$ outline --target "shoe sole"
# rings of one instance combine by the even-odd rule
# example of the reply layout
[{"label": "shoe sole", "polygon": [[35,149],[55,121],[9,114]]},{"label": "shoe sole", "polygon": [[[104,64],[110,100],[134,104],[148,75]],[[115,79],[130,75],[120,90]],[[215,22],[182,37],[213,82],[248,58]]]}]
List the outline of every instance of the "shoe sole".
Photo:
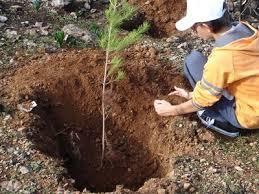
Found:
[{"label": "shoe sole", "polygon": [[232,132],[234,133],[228,132],[213,125],[209,126],[208,126],[206,121],[203,120],[199,114],[197,114],[198,117],[201,121],[206,127],[215,131],[226,136],[233,138],[240,136],[240,132]]}]

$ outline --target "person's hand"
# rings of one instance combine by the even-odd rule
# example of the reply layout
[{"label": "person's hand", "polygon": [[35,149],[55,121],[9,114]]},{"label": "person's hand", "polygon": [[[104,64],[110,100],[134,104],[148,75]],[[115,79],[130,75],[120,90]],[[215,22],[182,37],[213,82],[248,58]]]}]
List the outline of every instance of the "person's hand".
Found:
[{"label": "person's hand", "polygon": [[178,113],[176,108],[177,107],[170,104],[170,103],[164,100],[155,100],[154,103],[155,111],[156,111],[158,115],[163,116],[174,116],[178,115]]},{"label": "person's hand", "polygon": [[167,95],[174,95],[182,97],[189,100],[190,98],[191,100],[191,93],[185,90],[186,89],[179,88],[175,86],[174,85],[175,91],[172,92]]}]

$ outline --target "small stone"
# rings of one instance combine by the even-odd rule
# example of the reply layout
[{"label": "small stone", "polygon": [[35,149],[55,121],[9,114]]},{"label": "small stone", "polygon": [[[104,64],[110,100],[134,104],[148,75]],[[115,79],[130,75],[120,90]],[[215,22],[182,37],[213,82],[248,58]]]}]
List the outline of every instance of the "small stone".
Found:
[{"label": "small stone", "polygon": [[88,10],[92,9],[91,8],[90,4],[87,2],[84,4],[84,8]]},{"label": "small stone", "polygon": [[62,32],[63,30],[66,36],[71,36],[82,39],[83,40],[86,42],[88,42],[92,40],[91,34],[88,30],[84,29],[82,29],[73,24],[69,24],[65,26],[62,28]]},{"label": "small stone", "polygon": [[241,171],[245,171],[239,166],[235,166],[234,168],[238,171],[243,172]]},{"label": "small stone", "polygon": [[198,122],[196,121],[194,121],[191,123],[193,127],[196,127],[198,124]]},{"label": "small stone", "polygon": [[211,173],[216,173],[217,171],[217,169],[213,167],[211,167],[207,170]]},{"label": "small stone", "polygon": [[9,39],[19,39],[19,37],[17,31],[14,31],[13,29],[13,31],[9,29],[7,29],[6,32],[6,37]]},{"label": "small stone", "polygon": [[69,0],[52,0],[51,5],[54,7],[59,8],[63,8],[63,7],[68,5],[73,1]]},{"label": "small stone", "polygon": [[145,5],[149,5],[150,3],[150,1],[149,0],[145,2]]},{"label": "small stone", "polygon": [[29,169],[27,167],[23,166],[21,166],[19,170],[21,173],[21,174],[25,174],[29,173]]},{"label": "small stone", "polygon": [[187,42],[185,42],[177,46],[178,49],[182,48],[183,49],[187,48],[188,45]]},{"label": "small stone", "polygon": [[252,159],[253,162],[257,161],[257,159],[258,158],[254,157]]},{"label": "small stone", "polygon": [[166,176],[172,179],[175,177],[175,173],[176,172],[172,171],[168,173],[167,174]]},{"label": "small stone", "polygon": [[174,38],[172,37],[170,37],[166,39],[167,44],[168,43],[170,43],[174,42]]},{"label": "small stone", "polygon": [[150,56],[151,58],[155,58],[156,56],[157,51],[156,50],[155,48],[151,47],[149,50]]},{"label": "small stone", "polygon": [[183,186],[184,190],[188,190],[191,186],[191,184],[189,183],[184,183]]},{"label": "small stone", "polygon": [[16,130],[20,132],[21,132],[25,130],[27,128],[25,127],[21,127]]},{"label": "small stone", "polygon": [[90,13],[94,13],[98,10],[96,9],[92,9],[91,8]]},{"label": "small stone", "polygon": [[171,43],[166,43],[163,45],[165,48],[169,48],[171,45]]},{"label": "small stone", "polygon": [[201,164],[202,163],[206,161],[205,159],[200,159]]},{"label": "small stone", "polygon": [[7,151],[10,155],[11,154],[15,151],[14,148],[10,147],[12,148],[8,148]]},{"label": "small stone", "polygon": [[11,180],[9,181],[4,181],[0,183],[0,186],[4,189],[10,192],[17,192],[21,187],[22,186],[20,182],[15,180]]},{"label": "small stone", "polygon": [[130,168],[128,168],[127,171],[130,172],[133,170]]},{"label": "small stone", "polygon": [[10,58],[9,64],[14,64],[14,62],[15,62],[13,58],[11,60]]},{"label": "small stone", "polygon": [[193,187],[192,187],[188,190],[192,193],[196,191],[197,190]]},{"label": "small stone", "polygon": [[41,29],[40,34],[44,36],[47,36],[49,33],[47,30]]},{"label": "small stone", "polygon": [[77,19],[77,14],[75,12],[71,12],[70,15],[71,16],[75,19]]},{"label": "small stone", "polygon": [[43,24],[43,22],[36,22],[34,25],[34,27],[38,28],[42,28]]},{"label": "small stone", "polygon": [[166,190],[164,189],[158,189],[157,192],[157,194],[166,194]]},{"label": "small stone", "polygon": [[22,25],[27,26],[29,25],[29,21],[28,21],[21,22]]},{"label": "small stone", "polygon": [[7,121],[11,119],[11,115],[6,115],[3,120],[3,121]]},{"label": "small stone", "polygon": [[48,53],[54,53],[58,51],[58,48],[55,47],[51,45],[47,45],[45,48],[45,52]]},{"label": "small stone", "polygon": [[180,129],[181,128],[183,127],[183,124],[180,124],[178,125]]},{"label": "small stone", "polygon": [[10,7],[10,10],[13,12],[22,11],[22,6],[18,5],[14,5]]},{"label": "small stone", "polygon": [[4,23],[5,22],[9,19],[8,18],[4,16],[0,16],[0,22]]},{"label": "small stone", "polygon": [[31,36],[35,36],[37,34],[37,30],[35,29],[27,29],[25,32],[25,34],[27,34]]},{"label": "small stone", "polygon": [[109,0],[102,0],[103,5],[104,4],[108,4],[109,2]]},{"label": "small stone", "polygon": [[191,175],[187,173],[187,174],[182,175],[181,178],[183,179],[187,179],[191,177]]}]

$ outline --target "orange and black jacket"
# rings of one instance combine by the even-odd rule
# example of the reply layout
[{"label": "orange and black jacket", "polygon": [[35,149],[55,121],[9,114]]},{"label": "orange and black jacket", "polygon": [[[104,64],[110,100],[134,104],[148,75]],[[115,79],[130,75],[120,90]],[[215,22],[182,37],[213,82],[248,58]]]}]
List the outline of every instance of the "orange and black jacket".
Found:
[{"label": "orange and black jacket", "polygon": [[[204,68],[202,80],[197,83],[193,93],[192,101],[195,106],[202,109],[202,108],[211,106],[220,99],[224,91],[226,91],[235,98],[236,110],[235,110],[237,119],[241,126],[248,129],[259,129],[259,31],[249,25],[241,22],[234,30],[232,34],[240,34],[240,38],[236,39],[234,35],[233,40],[223,46],[215,46]],[[231,31],[227,38],[231,40]]]}]

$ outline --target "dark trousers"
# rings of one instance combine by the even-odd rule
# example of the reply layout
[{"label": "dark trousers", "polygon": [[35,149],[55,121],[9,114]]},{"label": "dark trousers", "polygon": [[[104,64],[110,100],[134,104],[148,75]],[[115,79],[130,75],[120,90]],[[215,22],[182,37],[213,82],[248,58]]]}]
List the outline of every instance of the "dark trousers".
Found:
[{"label": "dark trousers", "polygon": [[[235,110],[235,99],[225,91],[224,91],[222,96],[218,102],[216,102],[213,106],[204,108],[205,109],[208,116],[216,120],[223,122],[228,122],[232,125],[238,128],[243,128],[239,123],[236,117]],[[205,65],[207,61],[207,57],[206,57],[201,53],[197,51],[193,51],[186,57],[184,65],[184,71],[185,75],[194,89],[196,83],[202,79],[204,65]]]}]

